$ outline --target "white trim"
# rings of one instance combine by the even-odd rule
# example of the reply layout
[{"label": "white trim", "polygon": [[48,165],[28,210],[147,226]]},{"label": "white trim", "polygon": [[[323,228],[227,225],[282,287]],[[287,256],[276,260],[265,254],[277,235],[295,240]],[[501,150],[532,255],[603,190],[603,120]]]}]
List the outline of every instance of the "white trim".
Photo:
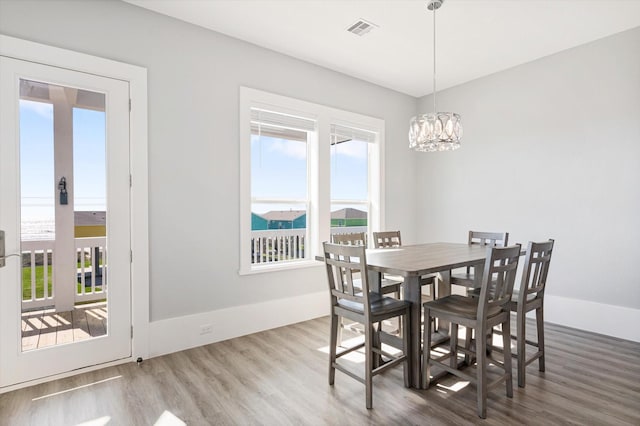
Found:
[{"label": "white trim", "polygon": [[130,115],[130,167],[133,178],[133,185],[131,189],[131,245],[133,256],[131,277],[132,289],[132,322],[135,332],[132,342],[132,360],[149,357],[149,255],[148,232],[148,169],[147,100],[147,72],[146,68],[119,62],[90,55],[11,37],[0,34],[0,55],[101,76],[129,82],[130,96],[132,104]]},{"label": "white trim", "polygon": [[[153,322],[150,329],[150,339],[151,343],[150,353],[152,357],[163,355],[246,335],[324,316],[329,315],[329,297],[327,291],[323,291],[291,298],[287,298],[240,306]],[[205,334],[199,334],[202,326],[211,327],[211,333]]]},{"label": "white trim", "polygon": [[288,262],[276,263],[268,263],[255,265],[251,270],[247,271],[239,271],[239,275],[247,275],[260,274],[268,272],[275,272],[305,268],[321,267],[325,265],[324,264],[315,260],[305,259],[306,260]]},{"label": "white trim", "polygon": [[250,251],[251,215],[251,148],[248,142],[251,138],[250,111],[251,107],[262,108],[315,120],[317,124],[316,132],[309,132],[308,153],[309,205],[307,212],[308,248],[307,259],[312,259],[322,253],[322,242],[330,239],[330,207],[331,203],[329,183],[330,167],[330,144],[331,124],[337,124],[366,130],[377,134],[377,140],[369,150],[369,227],[369,233],[375,230],[384,229],[384,153],[385,121],[381,119],[245,87],[241,86],[239,98],[240,176],[240,233],[239,274],[243,275],[281,268],[291,269],[305,266],[303,261],[267,269],[253,266],[248,255]]},{"label": "white trim", "polygon": [[640,330],[637,326],[640,322],[640,310],[624,307],[546,294],[544,304],[544,321],[552,323],[633,341],[640,342]]}]

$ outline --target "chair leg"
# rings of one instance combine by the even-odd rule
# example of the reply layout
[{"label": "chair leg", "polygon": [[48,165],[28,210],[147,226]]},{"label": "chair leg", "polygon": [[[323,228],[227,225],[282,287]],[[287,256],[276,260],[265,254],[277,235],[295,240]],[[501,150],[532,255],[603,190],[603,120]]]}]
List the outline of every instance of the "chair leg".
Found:
[{"label": "chair leg", "polygon": [[332,313],[330,317],[330,333],[329,356],[329,385],[333,385],[335,380],[335,367],[337,346],[338,334],[341,318],[336,315]]},{"label": "chair leg", "polygon": [[517,358],[517,378],[519,387],[525,387],[526,358],[526,316],[524,310],[519,310],[517,313],[517,328],[516,332]]},{"label": "chair leg", "polygon": [[476,330],[476,351],[477,373],[477,413],[480,418],[486,418],[486,407],[488,387],[486,377],[486,339],[480,336],[484,336],[485,330]]},{"label": "chair leg", "polygon": [[372,340],[374,336],[374,330],[372,324],[367,324],[365,330],[365,383],[366,405],[367,410],[372,408],[372,381],[373,359],[373,345]]},{"label": "chair leg", "polygon": [[343,317],[339,317],[339,325],[337,331],[337,345],[342,346],[343,334],[343,330],[345,326]]},{"label": "chair leg", "polygon": [[507,317],[507,319],[502,325],[502,332],[503,354],[504,355],[503,366],[505,370],[506,388],[506,393],[507,397],[511,398],[513,397],[512,368],[511,346],[510,321],[510,317]]},{"label": "chair leg", "polygon": [[539,360],[539,371],[544,373],[545,369],[545,356],[544,333],[543,308],[541,307],[536,310],[537,334],[538,345],[538,349],[541,353]]},{"label": "chair leg", "polygon": [[[470,350],[471,346],[473,332],[473,329],[466,327],[465,330],[465,348]],[[464,360],[466,365],[469,366],[473,363],[473,358],[470,354],[465,354],[465,360]]]},{"label": "chair leg", "polygon": [[430,385],[430,349],[432,340],[430,327],[426,326],[428,325],[432,319],[430,315],[430,310],[426,308],[424,314],[425,327],[423,327],[423,335],[422,366],[422,370],[421,387],[426,390]]}]

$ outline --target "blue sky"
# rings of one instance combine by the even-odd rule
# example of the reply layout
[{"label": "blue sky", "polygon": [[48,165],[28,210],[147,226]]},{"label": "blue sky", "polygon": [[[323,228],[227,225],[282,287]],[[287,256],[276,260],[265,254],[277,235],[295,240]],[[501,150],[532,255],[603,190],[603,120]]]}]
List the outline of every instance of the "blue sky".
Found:
[{"label": "blue sky", "polygon": [[[251,155],[252,196],[264,198],[307,198],[307,184],[306,143],[264,136],[252,135],[251,144],[252,148]],[[355,140],[332,146],[331,151],[331,200],[367,200],[367,142]],[[263,204],[253,206],[252,210],[257,213],[263,213],[270,210],[280,210],[289,209],[300,210],[305,209],[303,205],[289,205]],[[339,205],[331,210],[337,210],[348,205]],[[363,209],[362,205],[353,207]]]},{"label": "blue sky", "polygon": [[[54,218],[54,196],[57,196],[54,171],[53,120],[53,109],[51,104],[20,100],[20,156],[22,208],[22,220],[45,220]],[[75,210],[104,210],[106,204],[105,187],[105,116],[104,112],[75,108],[73,113]]]}]

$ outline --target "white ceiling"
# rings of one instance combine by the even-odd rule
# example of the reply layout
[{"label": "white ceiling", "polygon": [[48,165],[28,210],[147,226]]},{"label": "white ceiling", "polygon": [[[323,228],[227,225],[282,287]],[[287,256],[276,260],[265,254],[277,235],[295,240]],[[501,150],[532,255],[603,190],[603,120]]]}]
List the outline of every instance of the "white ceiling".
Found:
[{"label": "white ceiling", "polygon": [[[433,21],[432,12],[426,10],[426,0],[124,0],[129,3],[167,15],[386,87],[418,97],[432,92],[432,47]],[[437,90],[456,85],[632,28],[640,26],[640,0],[447,0],[437,14]],[[379,26],[361,38],[345,30],[361,18]]]}]

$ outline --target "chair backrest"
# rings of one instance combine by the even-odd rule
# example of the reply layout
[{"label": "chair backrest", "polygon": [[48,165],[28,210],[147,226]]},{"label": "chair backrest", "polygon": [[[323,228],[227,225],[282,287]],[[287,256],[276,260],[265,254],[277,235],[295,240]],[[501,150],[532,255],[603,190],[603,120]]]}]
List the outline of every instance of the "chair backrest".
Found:
[{"label": "chair backrest", "polygon": [[402,245],[401,240],[401,235],[399,230],[397,231],[391,231],[373,232],[374,248],[380,248],[399,247]]},{"label": "chair backrest", "polygon": [[493,308],[498,307],[505,311],[509,312],[510,308],[509,306],[512,296],[521,248],[520,244],[507,247],[499,247],[491,246],[487,248],[487,253],[481,287],[478,309],[478,320],[487,315]]},{"label": "chair backrest", "polygon": [[518,303],[522,303],[527,300],[529,295],[536,294],[537,298],[543,298],[550,263],[555,240],[551,239],[545,242],[528,242],[527,250],[518,297]]},{"label": "chair backrest", "polygon": [[363,231],[358,233],[333,234],[332,235],[332,242],[336,244],[366,246],[366,235]]},{"label": "chair backrest", "polygon": [[[323,244],[325,262],[332,305],[333,306],[337,305],[339,300],[343,299],[362,304],[366,316],[370,315],[369,294],[369,284],[367,274],[359,274],[360,270],[367,270],[365,246],[361,245],[352,245],[336,244],[325,242]],[[360,282],[359,286],[354,286],[354,279]]]},{"label": "chair backrest", "polygon": [[[469,231],[468,238],[468,245],[474,245],[505,247],[508,245],[508,239],[509,233],[507,232],[503,233],[495,232]],[[467,273],[469,274],[472,268],[467,267]]]},{"label": "chair backrest", "polygon": [[508,240],[509,232],[502,233],[494,232],[489,232],[469,231],[468,240],[468,244],[473,245],[475,244],[480,245],[491,246],[506,247],[508,244]]}]

